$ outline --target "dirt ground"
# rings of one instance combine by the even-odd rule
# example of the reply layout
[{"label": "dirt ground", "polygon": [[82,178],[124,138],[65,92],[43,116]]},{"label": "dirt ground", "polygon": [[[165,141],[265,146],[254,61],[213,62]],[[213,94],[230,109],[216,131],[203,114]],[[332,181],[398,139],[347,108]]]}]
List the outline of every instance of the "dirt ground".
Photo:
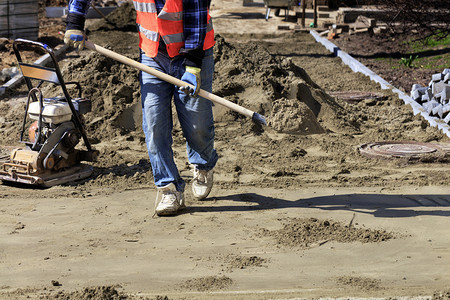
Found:
[{"label": "dirt ground", "polygon": [[[245,7],[238,1],[214,1],[211,10],[216,32],[214,93],[266,116],[269,126],[261,127],[245,117],[217,105],[214,109],[216,124],[216,148],[219,154],[213,191],[206,201],[194,201],[188,187],[186,193],[188,207],[179,216],[162,218],[154,217],[155,190],[142,129],[137,71],[88,50],[67,53],[61,64],[66,81],[80,81],[84,95],[92,100],[92,112],[85,115],[86,134],[100,154],[91,177],[80,182],[45,189],[4,184],[0,186],[0,244],[0,299],[250,299],[337,298],[450,299],[450,239],[448,233],[450,219],[449,154],[432,155],[420,158],[374,159],[360,155],[359,145],[380,141],[417,141],[448,146],[450,139],[417,115],[396,96],[380,87],[362,74],[354,73],[313,39],[308,33],[276,30],[283,18],[264,19],[265,8],[260,5]],[[134,59],[138,58],[137,34],[122,19],[119,31],[100,20],[89,22],[89,40]],[[0,134],[3,146],[16,146],[26,99],[23,86],[0,102]],[[173,150],[182,176],[190,183],[192,166],[187,163],[185,145],[181,129],[175,124]],[[329,94],[345,91],[373,92],[384,96],[350,103]],[[53,87],[43,88],[44,96],[58,92]]]}]

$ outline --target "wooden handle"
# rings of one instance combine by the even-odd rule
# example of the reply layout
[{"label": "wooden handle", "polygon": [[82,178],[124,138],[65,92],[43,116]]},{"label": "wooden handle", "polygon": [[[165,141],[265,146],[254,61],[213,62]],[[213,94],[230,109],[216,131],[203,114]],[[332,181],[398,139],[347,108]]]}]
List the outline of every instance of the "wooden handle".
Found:
[{"label": "wooden handle", "polygon": [[101,12],[101,10],[96,7],[92,1],[91,7],[92,5],[92,7],[101,17],[107,21],[108,21],[107,17]]},{"label": "wooden handle", "polygon": [[[128,65],[137,69],[155,76],[160,79],[179,87],[186,86],[195,87],[174,77],[138,62],[120,54],[97,45],[91,42],[87,41],[85,43],[85,47],[91,50],[95,51],[120,62]],[[256,121],[266,125],[266,122],[263,116],[258,114],[257,113],[238,105],[223,98],[208,92],[204,90],[200,89],[198,95],[213,102],[224,106],[232,110],[249,117]]]}]

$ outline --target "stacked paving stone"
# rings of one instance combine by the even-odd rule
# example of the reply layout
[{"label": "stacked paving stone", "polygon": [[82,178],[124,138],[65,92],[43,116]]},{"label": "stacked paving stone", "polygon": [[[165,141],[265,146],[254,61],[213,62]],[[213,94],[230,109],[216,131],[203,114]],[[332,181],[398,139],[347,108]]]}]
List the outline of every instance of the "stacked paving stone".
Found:
[{"label": "stacked paving stone", "polygon": [[423,87],[418,84],[413,84],[411,92],[411,97],[424,108],[428,115],[442,119],[445,123],[450,124],[450,69],[445,69],[442,73],[433,74],[432,79],[427,87]]}]

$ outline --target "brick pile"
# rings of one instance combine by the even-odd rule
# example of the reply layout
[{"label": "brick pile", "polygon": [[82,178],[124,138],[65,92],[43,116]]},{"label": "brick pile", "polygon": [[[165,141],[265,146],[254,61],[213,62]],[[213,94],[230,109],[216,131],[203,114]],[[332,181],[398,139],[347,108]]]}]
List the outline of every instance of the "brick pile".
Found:
[{"label": "brick pile", "polygon": [[428,86],[424,87],[418,84],[414,84],[412,87],[411,94],[412,99],[421,105],[427,113],[429,115],[443,120],[446,124],[450,124],[450,69],[445,69],[442,73],[433,74],[430,82]]}]

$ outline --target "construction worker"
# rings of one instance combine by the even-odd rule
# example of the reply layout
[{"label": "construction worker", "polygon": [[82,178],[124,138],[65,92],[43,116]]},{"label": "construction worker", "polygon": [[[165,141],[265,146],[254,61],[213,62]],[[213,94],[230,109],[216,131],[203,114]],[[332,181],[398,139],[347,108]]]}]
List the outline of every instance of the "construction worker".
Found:
[{"label": "construction worker", "polygon": [[[211,191],[213,180],[213,169],[218,159],[214,144],[214,124],[211,101],[196,96],[200,88],[211,92],[214,67],[213,49],[214,43],[214,33],[209,13],[210,0],[141,0],[133,1],[136,12],[136,19],[140,40],[139,45],[141,63],[189,83],[194,87],[177,87],[143,71],[139,75],[143,116],[143,130],[145,134],[147,148],[157,189],[156,214],[161,216],[177,214],[185,205],[184,194],[185,182],[181,177],[173,158],[172,143],[172,130],[173,126],[171,104],[173,98],[180,124],[187,142],[188,161],[194,166],[193,171],[192,191],[195,199],[200,200],[205,199]],[[85,16],[92,0],[70,0],[64,42],[78,49],[83,49],[86,38],[84,31]]]}]

